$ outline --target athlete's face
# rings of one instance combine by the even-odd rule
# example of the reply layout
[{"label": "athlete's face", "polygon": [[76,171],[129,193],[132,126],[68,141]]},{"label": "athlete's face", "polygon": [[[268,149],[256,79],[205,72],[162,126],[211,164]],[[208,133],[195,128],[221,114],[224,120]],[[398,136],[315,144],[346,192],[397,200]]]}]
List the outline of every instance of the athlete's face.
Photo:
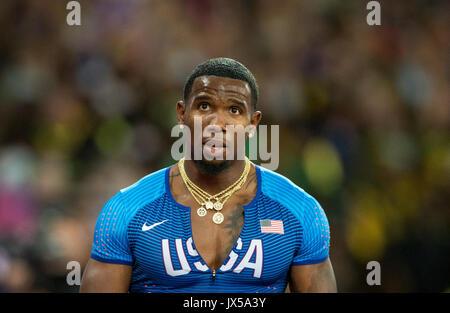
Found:
[{"label": "athlete's face", "polygon": [[[245,141],[241,141],[237,140],[237,133],[233,136],[227,136],[227,126],[232,126],[236,129],[240,129],[244,130],[247,126],[252,125],[256,128],[261,118],[261,112],[253,110],[253,105],[251,101],[251,90],[248,82],[230,78],[214,76],[200,76],[194,80],[191,92],[185,104],[183,101],[178,102],[177,107],[178,119],[180,123],[186,125],[191,131],[191,138],[192,154],[194,150],[194,136],[202,143],[203,161],[213,164],[217,164],[225,162],[227,158],[227,149],[234,145],[234,157],[237,157],[238,145],[245,145]],[[216,147],[210,145],[214,143],[215,135],[207,136],[207,132],[221,132],[223,139],[222,143],[223,147]],[[194,122],[196,118],[201,122],[201,133],[197,134],[194,130]],[[217,159],[219,155],[222,155],[221,160]],[[207,160],[207,154],[209,159],[216,158],[212,160]]]}]

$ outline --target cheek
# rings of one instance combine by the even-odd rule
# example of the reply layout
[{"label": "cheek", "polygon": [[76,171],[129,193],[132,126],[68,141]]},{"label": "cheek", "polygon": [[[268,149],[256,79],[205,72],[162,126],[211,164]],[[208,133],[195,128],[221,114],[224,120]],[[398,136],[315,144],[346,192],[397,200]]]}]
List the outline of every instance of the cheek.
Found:
[{"label": "cheek", "polygon": [[245,114],[227,114],[226,116],[226,120],[227,124],[232,125],[238,126],[238,125],[243,127],[244,128],[248,125],[250,124],[251,120],[249,115],[244,113]]},{"label": "cheek", "polygon": [[189,127],[190,132],[191,136],[192,139],[197,138],[202,138],[204,129],[208,126],[208,119],[204,115],[200,114],[197,112],[190,112],[190,113],[185,119],[185,125]]},{"label": "cheek", "polygon": [[[235,124],[235,126],[234,131],[227,133],[227,139],[228,141],[232,140],[234,142],[235,146],[238,144],[245,144],[245,141],[247,137],[246,134],[248,135],[246,132],[246,127],[251,124],[238,123],[240,124]],[[243,127],[235,127],[239,125]],[[238,141],[240,140],[244,140],[242,142]]]},{"label": "cheek", "polygon": [[[195,123],[200,124],[202,125],[202,129],[205,123],[205,117],[197,111],[190,111],[188,115],[185,117],[185,121],[187,125],[193,129],[195,124]],[[197,123],[196,121],[197,119]]]}]

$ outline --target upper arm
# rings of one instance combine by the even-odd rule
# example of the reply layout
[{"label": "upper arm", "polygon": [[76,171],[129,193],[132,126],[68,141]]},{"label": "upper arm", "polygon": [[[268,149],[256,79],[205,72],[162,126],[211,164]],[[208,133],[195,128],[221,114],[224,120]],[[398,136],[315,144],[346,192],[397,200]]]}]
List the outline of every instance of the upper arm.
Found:
[{"label": "upper arm", "polygon": [[80,288],[80,292],[96,292],[100,293],[119,292],[128,292],[129,288],[132,270],[132,267],[128,265],[105,263],[97,261],[91,258],[88,262],[84,272]]},{"label": "upper arm", "polygon": [[330,230],[328,220],[325,212],[317,201],[312,197],[304,193],[303,196],[299,198],[300,210],[297,211],[300,225],[299,233],[300,233],[298,247],[291,265],[290,276],[290,287],[293,292],[337,292],[335,277],[329,257],[330,239]]},{"label": "upper arm", "polygon": [[127,231],[129,221],[131,216],[131,212],[128,207],[124,204],[121,193],[119,192],[106,203],[100,213],[96,223],[93,239],[91,258],[104,263],[110,263],[126,265],[132,265],[133,260],[131,252],[129,247]]},{"label": "upper arm", "polygon": [[304,293],[309,292],[316,293],[337,292],[337,288],[334,273],[330,259],[328,257],[326,260],[320,263],[305,265],[292,266],[290,271],[289,284],[291,292],[300,292]]},{"label": "upper arm", "polygon": [[323,262],[329,257],[330,237],[330,230],[327,217],[324,211],[318,202],[312,197],[308,195],[303,195],[298,202],[300,209],[295,211],[299,222],[299,227],[297,247],[292,264],[293,266],[314,264]]},{"label": "upper arm", "polygon": [[86,267],[80,289],[81,292],[128,292],[131,276],[133,259],[129,247],[127,232],[127,228],[130,218],[130,211],[123,202],[123,198],[120,191],[106,203],[100,213],[96,223],[93,239],[91,258]]}]

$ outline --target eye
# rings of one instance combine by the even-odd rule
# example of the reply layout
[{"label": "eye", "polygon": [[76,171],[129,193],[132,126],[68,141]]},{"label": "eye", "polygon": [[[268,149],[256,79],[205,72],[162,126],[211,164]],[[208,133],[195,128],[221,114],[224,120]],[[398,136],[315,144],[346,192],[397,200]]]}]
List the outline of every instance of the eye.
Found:
[{"label": "eye", "polygon": [[230,108],[230,112],[233,114],[240,114],[241,112],[241,111],[238,107],[234,106],[233,106],[231,107]]},{"label": "eye", "polygon": [[209,109],[210,105],[209,103],[205,102],[201,102],[198,106],[199,109],[204,111],[205,110]]}]

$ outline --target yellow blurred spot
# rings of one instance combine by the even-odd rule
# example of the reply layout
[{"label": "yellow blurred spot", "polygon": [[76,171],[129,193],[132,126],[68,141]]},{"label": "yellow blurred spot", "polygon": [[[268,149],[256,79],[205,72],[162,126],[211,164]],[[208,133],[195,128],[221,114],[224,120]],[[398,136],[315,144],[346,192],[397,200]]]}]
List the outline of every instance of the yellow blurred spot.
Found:
[{"label": "yellow blurred spot", "polygon": [[119,118],[113,118],[115,119],[110,119],[103,122],[98,129],[95,136],[95,142],[100,151],[106,155],[112,156],[110,155],[120,154],[124,152],[131,146],[132,140],[132,135],[133,135],[131,126],[123,119]]},{"label": "yellow blurred spot", "polygon": [[304,148],[303,157],[303,163],[306,175],[309,181],[315,189],[316,188],[320,193],[326,195],[332,194],[341,184],[343,176],[342,164],[338,154],[334,147],[327,141],[320,139],[311,140]]},{"label": "yellow blurred spot", "polygon": [[37,129],[33,142],[37,150],[42,151],[48,150],[59,151],[65,153],[70,153],[78,142],[78,137],[75,132],[69,129],[66,125],[59,123],[55,123]]},{"label": "yellow blurred spot", "polygon": [[361,262],[365,262],[368,260],[376,260],[381,258],[384,252],[385,244],[385,234],[382,221],[382,217],[377,211],[363,208],[359,208],[351,213],[347,230],[347,244],[352,255]]},{"label": "yellow blurred spot", "polygon": [[446,145],[441,145],[429,150],[425,157],[425,179],[427,183],[435,186],[440,185],[444,185],[448,183],[448,176],[450,172],[450,148]]}]

